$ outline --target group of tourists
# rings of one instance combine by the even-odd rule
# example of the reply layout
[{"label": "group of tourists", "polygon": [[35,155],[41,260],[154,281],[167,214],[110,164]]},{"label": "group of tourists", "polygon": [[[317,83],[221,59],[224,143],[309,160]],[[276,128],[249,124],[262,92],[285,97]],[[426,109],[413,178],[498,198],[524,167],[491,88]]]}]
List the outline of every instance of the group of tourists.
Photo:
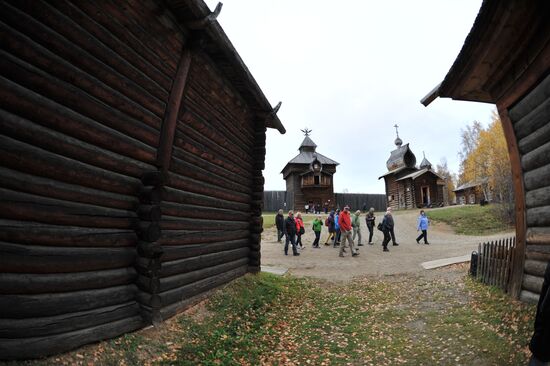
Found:
[{"label": "group of tourists", "polygon": [[[359,249],[354,245],[357,237],[357,246],[363,246],[360,221],[361,210],[357,210],[351,218],[349,205],[342,210],[331,211],[323,223],[320,214],[313,220],[312,229],[315,234],[315,239],[312,244],[312,248],[320,248],[320,239],[323,226],[327,227],[328,235],[324,245],[328,246],[339,247],[339,256],[343,258],[348,246],[353,257],[359,256]],[[276,214],[277,241],[281,242],[285,236],[284,254],[288,255],[289,243],[292,247],[293,255],[297,256],[301,254],[298,249],[303,250],[302,236],[305,232],[305,228],[301,213],[289,211],[286,220],[282,209]],[[373,246],[374,226],[383,233],[382,247],[384,252],[389,252],[388,245],[391,240],[393,246],[398,246],[395,235],[392,208],[388,207],[381,222],[376,227],[376,218],[374,212],[374,208],[370,208],[366,215],[366,225],[369,232],[368,244]],[[428,244],[427,233],[429,221],[424,210],[421,210],[417,222],[417,231],[422,233],[415,239],[418,245],[423,238],[424,244]]]}]

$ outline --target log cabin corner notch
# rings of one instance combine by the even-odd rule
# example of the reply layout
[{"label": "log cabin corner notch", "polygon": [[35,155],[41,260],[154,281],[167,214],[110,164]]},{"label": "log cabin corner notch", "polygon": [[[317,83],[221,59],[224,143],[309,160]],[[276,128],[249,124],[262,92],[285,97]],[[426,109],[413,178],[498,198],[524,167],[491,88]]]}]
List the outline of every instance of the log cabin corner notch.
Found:
[{"label": "log cabin corner notch", "polygon": [[525,1],[515,0],[509,1],[485,0],[461,51],[443,81],[420,101],[426,106],[438,97],[447,97],[457,100],[495,103],[501,119],[510,157],[516,204],[516,224],[517,254],[514,259],[509,290],[512,295],[528,301],[536,301],[541,288],[545,264],[550,260],[550,170],[550,94],[550,2],[542,0]]},{"label": "log cabin corner notch", "polygon": [[260,270],[261,201],[263,192],[266,127],[286,132],[276,113],[239,56],[208,7],[200,0],[159,1],[148,0],[139,2],[0,2],[0,17],[2,30],[0,66],[0,305],[0,359],[33,358],[53,354],[159,322],[187,307],[206,291],[251,271]]}]

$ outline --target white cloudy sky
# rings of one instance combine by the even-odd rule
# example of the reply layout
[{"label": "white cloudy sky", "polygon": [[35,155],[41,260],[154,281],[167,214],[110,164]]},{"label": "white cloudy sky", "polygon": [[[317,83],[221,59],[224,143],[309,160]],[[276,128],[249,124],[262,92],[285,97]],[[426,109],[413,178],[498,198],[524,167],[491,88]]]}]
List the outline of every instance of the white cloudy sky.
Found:
[{"label": "white cloudy sky", "polygon": [[[225,0],[218,20],[272,105],[283,102],[278,114],[287,131],[283,136],[277,130],[268,130],[265,176],[265,190],[285,190],[285,184],[280,172],[288,161],[296,155],[304,135],[299,130],[307,127],[313,130],[311,137],[320,153],[339,162],[334,184],[336,192],[384,193],[384,183],[377,178],[387,171],[385,163],[394,147],[395,130],[392,126],[396,123],[400,126],[398,135],[409,144],[420,163],[423,150],[433,165],[446,158],[451,171],[457,172],[459,164],[457,153],[460,148],[460,130],[476,119],[485,125],[490,121],[494,105],[437,99],[427,109],[418,101],[443,79],[458,54],[479,10],[481,0],[392,0],[385,1],[363,0]],[[206,0],[213,10],[218,1]]]}]

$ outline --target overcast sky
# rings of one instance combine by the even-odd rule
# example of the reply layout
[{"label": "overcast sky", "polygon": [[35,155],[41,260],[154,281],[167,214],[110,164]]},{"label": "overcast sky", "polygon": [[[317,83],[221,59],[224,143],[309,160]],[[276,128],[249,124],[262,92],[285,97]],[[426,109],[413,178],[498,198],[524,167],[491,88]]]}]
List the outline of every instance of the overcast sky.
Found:
[{"label": "overcast sky", "polygon": [[[409,143],[419,165],[424,153],[434,166],[446,157],[451,172],[458,172],[461,129],[476,119],[485,126],[490,122],[494,105],[438,99],[426,108],[418,102],[443,79],[459,52],[480,8],[481,0],[444,0],[392,1],[346,0],[334,1],[316,0],[225,0],[222,11],[217,19],[272,105],[283,102],[278,115],[287,131],[283,136],[276,130],[268,129],[265,177],[265,190],[285,190],[285,183],[280,173],[288,161],[298,154],[298,148],[304,137],[300,129],[312,129],[311,138],[317,145],[318,152],[340,163],[334,178],[335,192],[366,193],[384,193],[384,182],[377,178],[387,171],[385,163],[395,146],[395,124],[399,124],[399,135],[405,144]],[[217,1],[206,0],[209,7],[214,10]]]}]

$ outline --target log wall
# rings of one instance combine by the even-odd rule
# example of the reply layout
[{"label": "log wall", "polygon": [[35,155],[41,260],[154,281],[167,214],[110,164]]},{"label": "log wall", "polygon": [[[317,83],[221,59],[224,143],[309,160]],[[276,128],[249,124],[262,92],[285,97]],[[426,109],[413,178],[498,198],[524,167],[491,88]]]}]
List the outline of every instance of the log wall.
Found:
[{"label": "log wall", "polygon": [[523,260],[523,272],[520,298],[523,300],[536,302],[540,293],[546,265],[550,259],[550,133],[550,76],[546,76],[533,90],[528,93],[508,111],[508,117],[512,124],[517,140],[517,145],[519,150],[525,195],[526,223],[525,254]]},{"label": "log wall", "polygon": [[93,341],[113,337],[159,321],[178,312],[204,292],[260,267],[261,210],[266,126],[248,104],[225,77],[224,69],[199,46],[191,46],[189,39],[200,38],[200,31],[191,36],[162,2],[124,0],[113,2],[59,0],[55,1],[0,1],[0,310],[0,359],[33,358],[64,351]]}]

